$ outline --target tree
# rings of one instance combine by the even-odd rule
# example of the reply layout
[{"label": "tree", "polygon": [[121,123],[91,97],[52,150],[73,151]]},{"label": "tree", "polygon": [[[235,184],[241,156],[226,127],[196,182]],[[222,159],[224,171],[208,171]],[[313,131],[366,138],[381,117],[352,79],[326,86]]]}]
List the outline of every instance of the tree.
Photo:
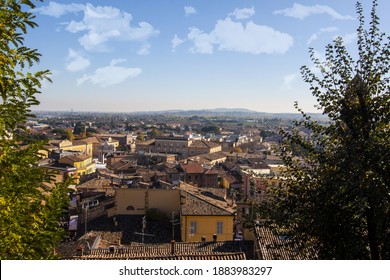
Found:
[{"label": "tree", "polygon": [[161,135],[163,133],[160,130],[154,127],[153,127],[150,132],[149,135],[150,139],[153,139]]},{"label": "tree", "polygon": [[68,141],[72,141],[76,138],[75,137],[73,133],[73,131],[68,129],[69,130],[65,130],[65,139],[70,140]]},{"label": "tree", "polygon": [[205,126],[201,128],[201,132],[206,133],[219,133],[221,129],[221,128],[215,125],[207,125],[209,126]]},{"label": "tree", "polygon": [[39,159],[39,151],[42,143],[32,141],[27,148],[21,148],[13,136],[18,131],[26,131],[25,124],[27,117],[31,116],[31,106],[40,104],[35,95],[40,94],[41,80],[48,79],[49,71],[28,72],[30,68],[39,60],[40,54],[35,50],[24,46],[24,36],[29,28],[37,27],[32,13],[24,10],[30,10],[35,7],[31,1],[1,0],[0,13],[0,92],[1,96],[0,109],[0,259],[45,259],[53,257],[53,250],[61,239],[64,231],[58,228],[59,220],[68,202],[66,184],[57,184],[53,187],[48,187],[52,177],[36,164]]},{"label": "tree", "polygon": [[145,139],[145,136],[143,132],[138,132],[137,135],[136,139],[142,141],[146,140]]},{"label": "tree", "polygon": [[86,126],[85,124],[81,122],[77,122],[75,125],[74,130],[73,128],[73,133],[76,135],[86,134]]},{"label": "tree", "polygon": [[[287,167],[277,187],[270,187],[268,205],[269,214],[280,230],[297,242],[314,247],[322,259],[390,259],[390,104],[389,100],[390,90],[389,80],[390,60],[390,39],[379,31],[379,21],[376,11],[378,1],[373,1],[369,28],[365,30],[365,22],[361,3],[355,4],[359,21],[357,46],[358,50],[358,57],[355,61],[348,53],[341,38],[336,39],[326,47],[325,62],[315,57],[313,48],[310,52],[310,56],[321,76],[306,66],[301,67],[302,78],[309,84],[313,95],[317,98],[318,106],[329,119],[330,124],[326,126],[321,125],[295,106],[302,114],[302,120],[295,122],[295,128],[291,131],[281,131],[281,144],[278,151]],[[301,128],[307,128],[311,133],[310,137],[303,137],[299,132]]]}]

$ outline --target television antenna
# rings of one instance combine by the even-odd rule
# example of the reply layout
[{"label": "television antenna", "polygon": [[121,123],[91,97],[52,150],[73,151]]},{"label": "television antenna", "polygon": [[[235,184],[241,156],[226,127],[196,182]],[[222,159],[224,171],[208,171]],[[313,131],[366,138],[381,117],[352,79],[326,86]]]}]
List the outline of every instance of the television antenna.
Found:
[{"label": "television antenna", "polygon": [[142,230],[141,234],[140,232],[135,232],[136,235],[141,235],[142,237],[142,245],[144,242],[144,237],[147,236],[155,236],[152,234],[146,234],[145,231],[147,223],[146,218],[146,217],[145,215],[142,219]]}]

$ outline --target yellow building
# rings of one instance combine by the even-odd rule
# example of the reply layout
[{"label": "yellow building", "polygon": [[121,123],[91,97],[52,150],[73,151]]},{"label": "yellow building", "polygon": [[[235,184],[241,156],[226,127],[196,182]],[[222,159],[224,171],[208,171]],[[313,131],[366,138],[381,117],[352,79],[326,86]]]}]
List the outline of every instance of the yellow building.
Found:
[{"label": "yellow building", "polygon": [[204,194],[199,190],[187,184],[181,183],[180,187],[182,191],[181,198],[181,238],[183,242],[219,241],[224,241],[233,240],[234,221],[236,210],[231,203],[222,199],[213,198]]},{"label": "yellow building", "polygon": [[196,187],[180,182],[180,188],[164,189],[134,188],[117,188],[115,191],[115,207],[108,209],[108,216],[111,217],[118,215],[145,215],[149,209],[156,209],[165,213],[167,217],[171,217],[172,213],[180,214],[181,234],[181,241],[186,242],[217,241],[228,241],[233,240],[233,235],[236,210],[232,203],[223,199],[223,197],[214,195],[208,195]]},{"label": "yellow building", "polygon": [[69,155],[63,157],[58,160],[58,163],[68,165],[77,169],[75,170],[74,174],[75,182],[78,183],[81,176],[93,173],[96,171],[96,166],[94,162],[92,162],[92,156],[88,155],[79,155],[77,156],[73,155]]},{"label": "yellow building", "polygon": [[206,154],[210,154],[220,152],[222,151],[222,147],[221,145],[216,143],[203,140],[194,140],[196,141],[192,141],[188,148],[188,155],[191,156]]},{"label": "yellow building", "polygon": [[49,141],[49,145],[45,146],[48,151],[73,151],[92,156],[93,154],[93,143],[82,140],[79,140],[71,141],[64,139],[66,140],[51,140]]}]

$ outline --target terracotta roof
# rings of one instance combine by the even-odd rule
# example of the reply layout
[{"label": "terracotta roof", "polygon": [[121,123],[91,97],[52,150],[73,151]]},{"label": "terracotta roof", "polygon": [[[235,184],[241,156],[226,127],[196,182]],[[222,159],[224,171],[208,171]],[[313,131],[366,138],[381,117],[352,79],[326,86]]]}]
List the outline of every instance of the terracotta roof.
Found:
[{"label": "terracotta roof", "polygon": [[76,187],[78,190],[82,190],[86,189],[89,191],[108,192],[111,194],[115,194],[114,188],[111,184],[111,180],[110,179],[102,178],[95,178],[79,185]]},{"label": "terracotta roof", "polygon": [[101,138],[99,137],[103,138],[110,137],[123,138],[128,136],[130,134],[112,134],[108,133],[106,134],[97,134],[94,136]]},{"label": "terracotta roof", "polygon": [[[253,253],[254,243],[251,241],[231,241],[209,242],[185,242],[163,243],[141,243],[119,244],[118,241],[121,237],[119,232],[98,232],[92,231],[83,236],[78,241],[65,242],[58,248],[57,252],[60,258],[65,259],[87,259],[106,260],[123,259],[146,260],[155,260],[159,259],[164,260],[240,260],[253,259]],[[82,247],[83,249],[83,254],[79,251]]]},{"label": "terracotta roof", "polygon": [[158,136],[154,139],[158,140],[162,140],[175,141],[183,141],[188,142],[188,139],[184,137],[178,137],[162,136]]},{"label": "terracotta roof", "polygon": [[215,253],[181,254],[170,254],[162,255],[152,250],[148,253],[138,255],[134,255],[134,253],[129,250],[125,249],[118,249],[111,253],[109,249],[101,249],[99,250],[92,250],[89,254],[81,256],[72,257],[71,259],[90,260],[246,260],[245,253],[241,252],[225,253]]},{"label": "terracotta roof", "polygon": [[196,174],[203,173],[204,169],[202,165],[199,163],[189,163],[187,164],[182,164],[180,165],[184,170],[186,173],[191,174]]},{"label": "terracotta roof", "polygon": [[205,171],[204,174],[211,175],[215,175],[219,174],[217,170],[213,169],[209,169]]},{"label": "terracotta roof", "polygon": [[125,160],[121,160],[121,161],[116,162],[110,165],[109,169],[111,169],[117,171],[122,171],[126,170],[135,172],[135,166],[133,162],[130,162]]},{"label": "terracotta roof", "polygon": [[59,162],[60,162],[62,158],[66,158],[74,162],[79,162],[92,158],[91,156],[87,155],[76,155],[78,156],[72,155],[69,155],[65,156],[61,158],[60,158]]},{"label": "terracotta roof", "polygon": [[237,182],[238,181],[237,178],[232,175],[228,172],[223,170],[219,170],[219,176],[223,178],[228,181],[229,184],[232,184]]},{"label": "terracotta roof", "polygon": [[285,236],[281,236],[277,235],[275,231],[272,227],[267,225],[263,223],[258,223],[255,227],[255,232],[257,240],[257,246],[259,250],[260,259],[267,260],[303,260],[318,259],[317,253],[311,248],[302,249],[299,245],[292,242],[289,238]]},{"label": "terracotta roof", "polygon": [[209,149],[217,147],[221,147],[222,146],[216,143],[203,140],[194,140],[190,145],[190,147],[197,148],[205,148]]},{"label": "terracotta roof", "polygon": [[142,141],[138,141],[137,140],[136,145],[140,146],[144,146],[155,145],[155,139],[149,139],[151,140]]},{"label": "terracotta roof", "polygon": [[230,201],[221,200],[220,197],[216,198],[209,195],[205,195],[204,190],[201,188],[199,189],[187,184],[180,182],[181,195],[183,200],[183,204],[181,208],[182,215],[191,215],[214,216],[229,216],[233,215],[237,211],[232,206]]},{"label": "terracotta roof", "polygon": [[85,139],[82,140],[86,142],[89,143],[101,143],[104,141],[95,136],[92,137],[89,137]]}]

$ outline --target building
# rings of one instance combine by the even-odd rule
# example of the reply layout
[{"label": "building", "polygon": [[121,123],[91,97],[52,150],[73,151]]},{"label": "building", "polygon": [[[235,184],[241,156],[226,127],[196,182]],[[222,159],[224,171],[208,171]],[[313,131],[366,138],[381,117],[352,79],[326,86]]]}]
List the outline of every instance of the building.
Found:
[{"label": "building", "polygon": [[61,152],[66,151],[71,152],[88,155],[92,157],[93,153],[93,143],[91,142],[87,142],[83,140],[79,140],[71,141],[64,139],[66,140],[51,140],[50,139],[49,144],[44,147],[50,152]]},{"label": "building", "polygon": [[157,153],[152,153],[146,152],[144,153],[139,153],[137,156],[137,164],[140,165],[155,165],[157,164],[166,162],[171,163],[175,163],[176,161],[176,156],[175,154]]},{"label": "building", "polygon": [[203,192],[199,189],[187,184],[182,183],[180,184],[181,194],[181,237],[182,241],[187,242],[224,241],[233,240],[234,226],[236,209],[234,208],[232,203],[220,197],[213,195],[206,195],[208,192]]},{"label": "building", "polygon": [[188,155],[188,148],[192,141],[187,138],[183,137],[156,137],[155,140],[155,152],[160,153],[166,153],[175,154],[179,155],[183,157],[187,157]]},{"label": "building", "polygon": [[137,142],[137,149],[136,147],[138,153],[159,153],[176,154],[181,158],[185,158],[191,156],[220,152],[222,149],[221,145],[203,140],[194,140],[189,138],[183,137],[169,137],[158,137],[150,140]]},{"label": "building", "polygon": [[135,188],[117,188],[115,195],[115,207],[109,210],[109,216],[124,215],[145,215],[149,209],[157,209],[163,212],[170,217],[172,212],[179,213],[180,209],[180,190],[175,188],[163,189]]},{"label": "building", "polygon": [[253,196],[254,192],[256,192],[262,196],[265,196],[265,193],[268,186],[277,184],[279,181],[277,177],[267,176],[270,173],[257,173],[251,172],[247,170],[245,170],[241,173],[243,173],[243,194],[248,197]]},{"label": "building", "polygon": [[183,172],[184,181],[189,184],[201,187],[217,187],[218,185],[218,173],[216,170],[204,168],[203,164],[190,162],[186,164],[180,164],[180,167]]},{"label": "building", "polygon": [[62,164],[68,166],[72,168],[75,168],[74,173],[75,182],[78,183],[79,181],[81,176],[91,174],[95,172],[96,170],[96,165],[92,160],[92,156],[88,155],[66,155],[68,156],[61,157],[58,161],[59,164]]},{"label": "building", "polygon": [[118,140],[114,140],[110,137],[104,140],[99,144],[97,152],[98,154],[98,160],[103,163],[106,163],[106,157],[109,155],[114,154],[114,153],[117,149],[119,146],[119,142]]},{"label": "building", "polygon": [[188,156],[193,156],[206,154],[210,154],[223,151],[222,150],[222,146],[216,143],[203,140],[194,140],[196,141],[192,141],[188,147]]},{"label": "building", "polygon": [[95,136],[103,140],[110,138],[113,140],[114,140],[118,141],[120,146],[125,147],[131,148],[132,145],[134,141],[133,135],[131,134],[96,134]]},{"label": "building", "polygon": [[215,152],[213,153],[204,154],[193,156],[188,158],[188,161],[190,161],[208,165],[210,165],[210,166],[218,164],[223,163],[226,161],[227,157],[226,153],[222,152]]}]

